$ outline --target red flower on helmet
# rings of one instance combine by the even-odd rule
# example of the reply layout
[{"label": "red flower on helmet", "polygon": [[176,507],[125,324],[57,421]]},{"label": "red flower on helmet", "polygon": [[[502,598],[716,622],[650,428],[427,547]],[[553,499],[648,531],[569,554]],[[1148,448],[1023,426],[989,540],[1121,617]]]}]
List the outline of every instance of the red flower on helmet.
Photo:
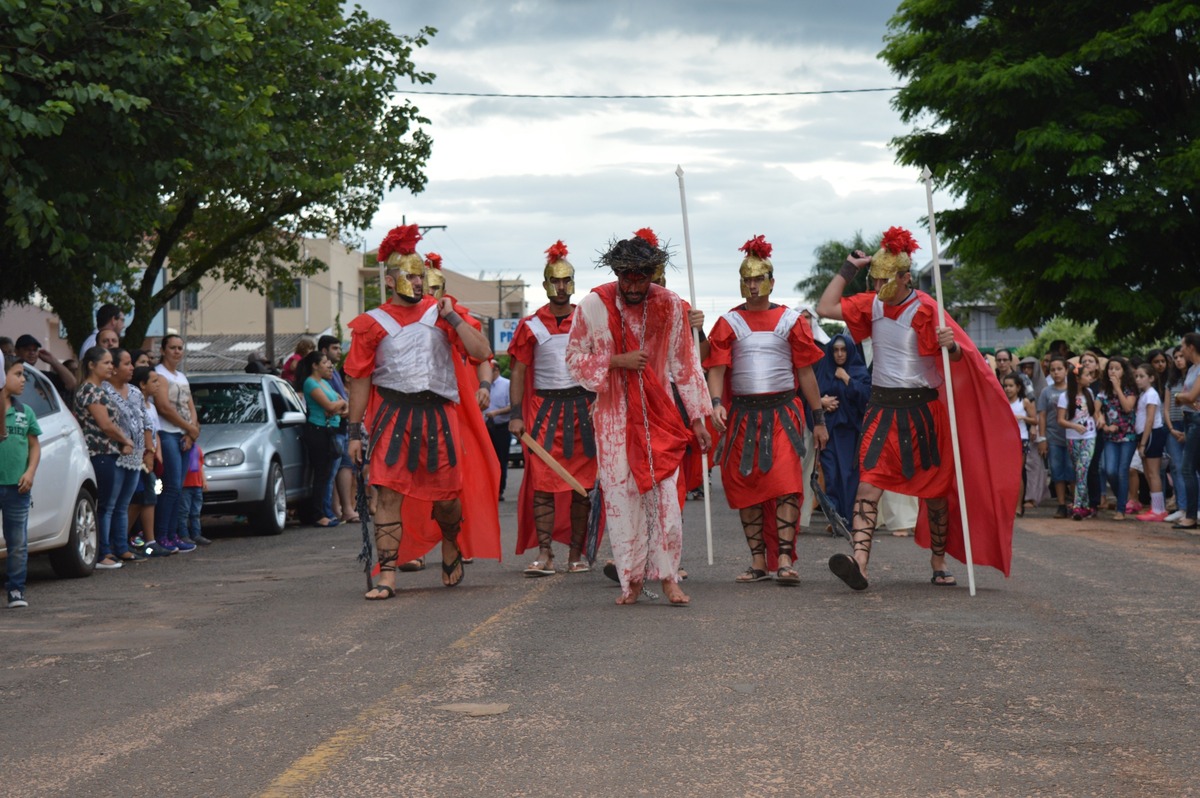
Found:
[{"label": "red flower on helmet", "polygon": [[910,255],[920,247],[910,232],[903,228],[893,226],[883,234],[881,246],[893,254],[905,253]]},{"label": "red flower on helmet", "polygon": [[417,224],[398,226],[389,231],[379,248],[377,258],[378,262],[385,262],[394,252],[403,255],[415,254],[417,242],[422,238]]},{"label": "red flower on helmet", "polygon": [[768,260],[772,254],[773,247],[770,243],[766,241],[764,235],[757,235],[746,242],[739,250],[757,258],[761,260]]},{"label": "red flower on helmet", "polygon": [[547,255],[547,265],[550,265],[561,260],[565,260],[568,254],[568,248],[560,239],[545,251]]}]

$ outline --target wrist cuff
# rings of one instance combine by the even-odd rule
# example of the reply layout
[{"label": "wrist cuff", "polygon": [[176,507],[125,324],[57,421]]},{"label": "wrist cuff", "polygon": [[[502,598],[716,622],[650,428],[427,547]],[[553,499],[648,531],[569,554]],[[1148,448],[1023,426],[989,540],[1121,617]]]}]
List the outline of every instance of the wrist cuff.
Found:
[{"label": "wrist cuff", "polygon": [[814,426],[825,425],[825,409],[813,409],[812,414]]},{"label": "wrist cuff", "polygon": [[457,312],[451,311],[445,318],[452,327],[456,327],[463,322],[462,318]]},{"label": "wrist cuff", "polygon": [[479,386],[480,388],[490,390],[492,386],[492,382],[488,380],[481,380]]},{"label": "wrist cuff", "polygon": [[838,274],[846,280],[847,284],[857,277],[860,269],[855,264],[848,260],[842,265],[842,266]]}]

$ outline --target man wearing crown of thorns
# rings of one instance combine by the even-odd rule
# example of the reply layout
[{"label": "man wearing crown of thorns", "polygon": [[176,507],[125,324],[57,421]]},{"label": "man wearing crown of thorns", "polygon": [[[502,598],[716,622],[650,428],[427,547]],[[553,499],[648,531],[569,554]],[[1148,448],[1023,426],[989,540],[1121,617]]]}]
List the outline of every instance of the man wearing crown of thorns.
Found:
[{"label": "man wearing crown of thorns", "polygon": [[711,413],[711,402],[680,297],[651,281],[668,259],[666,250],[637,235],[612,244],[599,263],[612,269],[618,280],[598,287],[578,304],[565,355],[571,375],[597,396],[593,411],[599,481],[603,496],[605,523],[622,589],[617,604],[630,606],[638,600],[646,580],[660,580],[666,597],[676,606],[690,602],[679,586],[679,564],[682,545],[682,517],[677,491],[680,465],[689,437],[669,389],[673,375],[697,439],[705,450],[712,443],[704,421]]}]

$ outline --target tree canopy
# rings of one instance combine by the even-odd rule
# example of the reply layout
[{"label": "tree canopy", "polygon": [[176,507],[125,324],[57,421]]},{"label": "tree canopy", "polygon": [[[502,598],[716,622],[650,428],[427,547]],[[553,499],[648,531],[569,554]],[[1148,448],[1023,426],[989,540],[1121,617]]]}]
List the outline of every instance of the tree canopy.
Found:
[{"label": "tree canopy", "polygon": [[892,103],[914,130],[893,140],[901,164],[930,168],[936,179],[962,205],[938,212],[938,227],[966,267],[1001,282],[1001,324],[1031,328],[1057,315],[1095,324],[1097,338],[1106,341],[1132,334],[1148,338],[1195,327],[1200,318],[1200,228],[1195,191],[1200,182],[1200,6],[1191,1],[994,3],[989,0],[904,0],[891,22],[881,55],[906,83]]},{"label": "tree canopy", "polygon": [[[793,288],[808,301],[815,305],[830,281],[838,272],[848,256],[855,250],[860,250],[869,254],[874,253],[879,247],[882,236],[878,235],[868,241],[863,238],[861,231],[857,231],[852,239],[845,241],[829,240],[816,247],[813,252],[815,260],[809,276],[797,282]],[[846,285],[843,295],[848,296],[861,292],[868,288],[865,270]]]},{"label": "tree canopy", "polygon": [[[435,33],[428,27],[410,36],[398,35],[358,7],[346,14],[339,0],[39,0],[0,0],[0,162],[4,204],[0,256],[6,267],[0,298],[20,301],[39,291],[61,317],[75,346],[90,332],[97,286],[120,286],[136,315],[126,337],[138,339],[155,313],[176,295],[206,276],[264,291],[301,260],[299,235],[325,235],[348,240],[370,223],[385,190],[401,187],[420,192],[431,144],[418,108],[395,97],[403,82],[430,83],[434,76],[415,70],[410,55]],[[172,278],[156,291],[155,285],[167,265]],[[299,271],[310,273],[322,264],[302,261]]]}]

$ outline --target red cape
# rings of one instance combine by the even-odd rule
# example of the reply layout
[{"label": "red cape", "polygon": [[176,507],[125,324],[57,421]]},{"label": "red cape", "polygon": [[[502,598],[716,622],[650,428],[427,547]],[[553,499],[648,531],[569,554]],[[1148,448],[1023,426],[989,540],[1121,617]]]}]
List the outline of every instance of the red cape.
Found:
[{"label": "red cape", "polygon": [[[964,350],[962,359],[951,364],[957,426],[960,445],[969,444],[969,451],[962,450],[964,488],[969,498],[967,505],[973,563],[993,567],[1010,576],[1013,524],[1020,491],[1023,457],[1017,424],[1003,390],[977,348],[962,328],[947,313],[942,322],[954,330],[956,343]],[[957,482],[949,495],[949,531],[946,553],[963,562],[967,561]],[[924,548],[931,547],[926,505],[922,502],[914,540]],[[920,301],[933,306],[936,315],[936,300],[923,292],[917,292]],[[948,401],[944,384],[939,391],[941,401]],[[941,467],[954,469],[953,461],[948,457]],[[945,368],[940,355],[936,360],[940,372]]]},{"label": "red cape", "polygon": [[[463,489],[461,497],[463,520],[457,543],[465,558],[501,559],[500,534],[498,507],[500,468],[483,415],[475,399],[479,384],[475,365],[455,355],[454,360],[460,401],[458,407],[460,431],[463,440],[457,443],[459,468],[463,469]],[[404,500],[401,511],[402,531],[398,562],[403,563],[425,556],[442,541],[441,529],[432,517],[433,503],[408,497]],[[479,329],[477,321],[462,309],[459,313]]]}]

